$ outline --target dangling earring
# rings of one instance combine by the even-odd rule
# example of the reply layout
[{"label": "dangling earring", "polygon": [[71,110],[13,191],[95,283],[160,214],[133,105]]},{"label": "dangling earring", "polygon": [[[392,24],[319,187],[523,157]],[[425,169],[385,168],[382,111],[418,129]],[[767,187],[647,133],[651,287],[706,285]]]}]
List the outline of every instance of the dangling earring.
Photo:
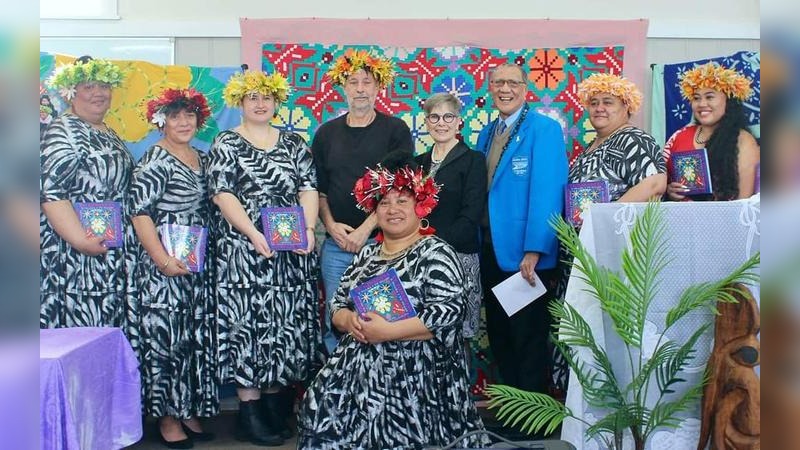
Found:
[{"label": "dangling earring", "polygon": [[426,235],[430,235],[434,234],[436,230],[432,226],[431,227],[427,218],[421,218],[420,223],[419,233],[424,236]]}]

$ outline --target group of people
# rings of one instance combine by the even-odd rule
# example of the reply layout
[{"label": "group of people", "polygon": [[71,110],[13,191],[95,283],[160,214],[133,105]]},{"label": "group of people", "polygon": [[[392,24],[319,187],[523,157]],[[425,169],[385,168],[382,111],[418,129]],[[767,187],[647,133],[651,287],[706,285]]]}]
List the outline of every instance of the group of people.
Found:
[{"label": "group of people", "polygon": [[[116,133],[102,121],[110,105],[112,89],[122,84],[123,74],[112,62],[84,57],[61,69],[48,81],[71,105],[44,130],[41,146],[41,327],[122,326],[141,361],[144,413],[158,418],[161,440],[168,448],[191,448],[194,441],[213,439],[197,419],[219,413],[218,385],[235,383],[239,400],[236,437],[262,446],[280,445],[293,434],[286,420],[293,415],[296,382],[307,386],[297,417],[298,447],[313,449],[387,449],[444,446],[484,427],[470,396],[464,340],[476,335],[483,304],[491,348],[504,384],[542,393],[548,389],[551,361],[546,338],[551,330],[547,304],[558,296],[561,278],[559,246],[549,221],[563,212],[566,183],[603,180],[609,184],[610,201],[639,202],[654,198],[684,200],[685,185],[666,182],[669,155],[692,148],[707,148],[714,194],[694,200],[726,200],[751,196],[759,146],[745,128],[741,103],[750,93],[746,78],[729,69],[707,64],[686,72],[681,85],[696,122],[673,135],[663,152],[649,134],[629,123],[643,101],[635,85],[618,75],[594,74],[580,83],[578,93],[597,135],[587,149],[569,166],[561,126],[526,103],[528,77],[523,67],[509,63],[491,69],[488,88],[499,115],[480,134],[475,150],[458,138],[462,105],[456,96],[444,92],[424,100],[425,125],[434,142],[429,152],[415,156],[410,130],[404,122],[374,109],[378,93],[394,81],[392,61],[351,49],[332,63],[327,76],[344,90],[348,112],[319,126],[310,148],[301,136],[271,126],[277,109],[288,100],[290,85],[283,75],[244,70],[226,83],[225,103],[242,110],[242,125],[218,133],[207,155],[190,144],[211,113],[204,95],[191,89],[167,89],[147,103],[146,117],[163,135],[136,163]],[[358,314],[349,292],[392,268],[417,315],[391,323],[376,313]],[[307,246],[288,252],[271,248],[261,223],[261,208],[302,206]],[[73,206],[79,202],[118,202],[122,212],[123,246],[108,248],[104,237],[86,232]],[[195,272],[165,247],[159,234],[170,224],[206,228],[209,236],[204,269]],[[532,285],[537,277],[549,287],[547,296],[509,317],[490,288],[518,271]],[[461,447],[484,447],[487,438],[474,433],[458,442]],[[327,232],[317,258],[314,226],[319,218]],[[320,274],[325,297],[325,314],[320,319],[318,285]]]}]

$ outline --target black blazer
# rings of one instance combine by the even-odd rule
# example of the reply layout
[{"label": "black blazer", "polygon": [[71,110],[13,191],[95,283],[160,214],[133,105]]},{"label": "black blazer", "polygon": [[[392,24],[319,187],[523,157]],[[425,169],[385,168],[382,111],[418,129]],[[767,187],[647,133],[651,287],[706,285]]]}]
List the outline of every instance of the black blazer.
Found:
[{"label": "black blazer", "polygon": [[[487,173],[485,157],[480,153],[472,150],[461,141],[446,155],[434,177],[435,181],[442,186],[438,204],[427,218],[429,222],[436,230],[435,234],[453,246],[458,253],[479,253],[479,228],[487,199]],[[415,157],[417,164],[423,167],[426,173],[430,171],[432,150]]]}]

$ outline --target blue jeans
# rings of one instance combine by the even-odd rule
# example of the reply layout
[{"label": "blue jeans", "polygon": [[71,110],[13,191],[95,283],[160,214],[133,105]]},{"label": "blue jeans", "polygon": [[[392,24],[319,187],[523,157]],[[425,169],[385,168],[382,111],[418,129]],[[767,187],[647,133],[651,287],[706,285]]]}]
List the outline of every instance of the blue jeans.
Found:
[{"label": "blue jeans", "polygon": [[330,313],[331,307],[331,301],[338,287],[343,274],[356,255],[341,249],[331,237],[327,237],[324,241],[321,248],[321,270],[324,284],[326,305],[325,320],[327,330],[323,336],[323,340],[329,354],[337,347],[338,341],[333,332]]}]

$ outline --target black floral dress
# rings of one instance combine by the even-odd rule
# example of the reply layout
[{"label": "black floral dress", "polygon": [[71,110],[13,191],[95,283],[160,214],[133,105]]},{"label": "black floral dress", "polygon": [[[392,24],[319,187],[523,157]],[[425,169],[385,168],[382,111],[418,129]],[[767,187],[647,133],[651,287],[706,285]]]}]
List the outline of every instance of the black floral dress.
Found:
[{"label": "black floral dress", "polygon": [[[40,324],[42,328],[93,326],[124,327],[126,288],[125,265],[125,246],[110,249],[100,256],[88,256],[79,252],[59,236],[42,211],[40,215]],[[98,202],[113,201],[121,203],[123,214],[122,221],[123,233],[129,236],[132,231],[126,213],[125,196],[130,182],[134,161],[121,139],[111,128],[102,132],[75,115],[67,113],[54,120],[46,130],[41,141],[40,158],[41,162],[40,203],[67,200],[71,202]]]},{"label": "black floral dress", "polygon": [[[374,345],[360,343],[350,336],[345,336],[308,390],[302,403],[298,423],[299,436],[298,448],[319,450],[330,449],[419,449],[429,446],[445,446],[469,431],[484,429],[470,396],[467,366],[462,334],[465,303],[465,279],[457,254],[446,242],[434,235],[420,240],[406,252],[388,260],[379,256],[380,243],[365,246],[345,272],[333,300],[332,312],[342,308],[354,309],[348,295],[351,288],[391,268],[395,269],[420,319],[434,336],[431,340],[390,341]],[[483,437],[478,436],[459,443],[458,448],[475,448],[487,445]]]},{"label": "black floral dress", "polygon": [[[170,278],[162,274],[137,238],[130,245],[129,300],[133,314],[129,318],[129,337],[139,357],[142,377],[143,407],[146,414],[157,417],[170,416],[186,419],[198,416],[211,416],[217,414],[219,409],[218,397],[216,307],[210,294],[209,272],[214,266],[207,250],[204,271]],[[149,216],[158,230],[160,226],[168,224],[207,227],[209,216],[206,178],[207,156],[199,152],[199,171],[189,167],[168,152],[165,148],[155,145],[146,152],[134,170],[129,196],[130,216]]]},{"label": "black floral dress", "polygon": [[[219,310],[219,349],[222,383],[234,382],[243,387],[264,388],[309,380],[321,363],[322,353],[320,328],[317,254],[299,255],[289,251],[279,251],[269,260],[258,254],[248,238],[229,224],[215,206],[211,224],[218,257],[216,270],[215,293]],[[316,174],[310,152],[304,140],[298,134],[281,132],[275,148],[266,150],[258,149],[236,132],[230,130],[219,133],[211,147],[208,177],[210,197],[227,192],[237,197],[252,222],[261,230],[260,209],[267,206],[286,207],[298,205],[298,192],[316,190]]]}]

